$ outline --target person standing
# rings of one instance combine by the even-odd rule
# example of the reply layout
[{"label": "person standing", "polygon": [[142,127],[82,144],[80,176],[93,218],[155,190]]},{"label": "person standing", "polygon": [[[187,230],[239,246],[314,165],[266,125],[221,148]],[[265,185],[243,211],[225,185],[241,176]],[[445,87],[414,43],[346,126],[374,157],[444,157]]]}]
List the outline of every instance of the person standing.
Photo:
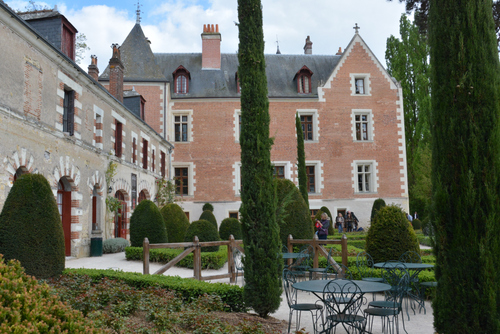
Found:
[{"label": "person standing", "polygon": [[339,234],[343,232],[343,229],[344,219],[342,215],[343,214],[339,212],[337,217],[336,218],[336,226],[338,229]]},{"label": "person standing", "polygon": [[413,219],[414,217],[414,220],[419,219],[417,212],[415,211],[414,215]]},{"label": "person standing", "polygon": [[318,227],[317,228],[318,239],[325,240],[327,239],[328,234],[328,230],[330,223],[330,219],[326,213],[324,211],[321,215],[321,221],[318,221],[316,222]]},{"label": "person standing", "polygon": [[344,219],[345,220],[346,228],[347,232],[352,232],[353,228],[353,226],[354,220],[352,215],[350,211],[347,211],[346,215]]}]

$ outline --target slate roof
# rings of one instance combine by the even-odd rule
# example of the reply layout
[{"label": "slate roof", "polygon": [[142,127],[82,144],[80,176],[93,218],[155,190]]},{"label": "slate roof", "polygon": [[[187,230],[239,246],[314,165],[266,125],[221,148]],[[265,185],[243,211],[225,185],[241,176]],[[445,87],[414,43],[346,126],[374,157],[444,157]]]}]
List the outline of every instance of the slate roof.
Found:
[{"label": "slate roof", "polygon": [[[238,98],[236,76],[238,61],[236,54],[221,54],[221,70],[202,70],[202,53],[153,53],[145,37],[139,24],[136,24],[120,48],[121,59],[124,65],[124,81],[166,81],[173,82],[173,72],[181,65],[190,72],[189,93],[185,94],[178,94],[174,93],[173,85],[170,85],[172,98],[226,98],[231,97]],[[324,85],[338,63],[341,55],[295,55],[271,54],[265,55],[269,97],[289,98],[306,98],[317,97],[317,87]],[[313,74],[311,78],[312,94],[298,94],[297,89],[296,74],[305,65]],[[108,66],[99,79],[105,81],[109,80],[109,69]]]}]

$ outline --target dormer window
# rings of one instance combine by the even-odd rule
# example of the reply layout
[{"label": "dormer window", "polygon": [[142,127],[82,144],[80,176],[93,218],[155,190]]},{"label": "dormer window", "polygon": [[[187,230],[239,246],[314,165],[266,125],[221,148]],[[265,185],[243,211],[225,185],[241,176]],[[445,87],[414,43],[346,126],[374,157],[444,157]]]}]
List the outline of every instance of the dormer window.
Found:
[{"label": "dormer window", "polygon": [[297,81],[297,92],[300,94],[310,94],[311,92],[311,79],[313,72],[304,65],[296,74],[295,77]]},{"label": "dormer window", "polygon": [[188,70],[186,69],[181,65],[172,73],[174,78],[174,93],[179,94],[187,94],[189,91],[189,86],[190,74]]},{"label": "dormer window", "polygon": [[241,89],[240,82],[238,74],[238,72],[235,73],[235,77],[236,85],[237,93],[241,93]]}]

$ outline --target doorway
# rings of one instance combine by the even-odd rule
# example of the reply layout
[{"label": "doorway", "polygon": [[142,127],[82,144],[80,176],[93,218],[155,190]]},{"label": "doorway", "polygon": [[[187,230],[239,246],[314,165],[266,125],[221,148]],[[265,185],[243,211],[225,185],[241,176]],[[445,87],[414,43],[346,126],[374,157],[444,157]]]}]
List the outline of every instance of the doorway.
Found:
[{"label": "doorway", "polygon": [[58,184],[57,199],[57,203],[62,224],[64,234],[65,248],[65,256],[71,256],[71,187],[69,183],[65,178],[61,178]]},{"label": "doorway", "polygon": [[119,200],[121,202],[121,206],[120,206],[115,214],[115,238],[121,237],[122,238],[126,239],[126,234],[127,222],[126,218],[127,210],[127,205],[125,199],[125,197],[123,193],[119,191],[118,190],[115,194],[115,198]]}]

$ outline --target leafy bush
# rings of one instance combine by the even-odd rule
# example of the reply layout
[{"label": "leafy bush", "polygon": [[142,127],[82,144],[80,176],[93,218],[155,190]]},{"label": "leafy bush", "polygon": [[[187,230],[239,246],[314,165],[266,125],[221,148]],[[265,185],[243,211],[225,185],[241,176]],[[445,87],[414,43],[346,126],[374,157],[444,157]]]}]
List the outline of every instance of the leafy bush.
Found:
[{"label": "leafy bush", "polygon": [[159,243],[168,243],[166,228],[161,214],[157,206],[151,200],[142,200],[136,207],[130,219],[130,236],[131,246],[140,247],[143,245],[144,238],[148,237],[150,244]]},{"label": "leafy bush", "polygon": [[115,253],[122,252],[126,249],[125,248],[129,246],[129,241],[123,238],[114,238],[110,239],[104,240],[103,245],[103,253]]},{"label": "leafy bush", "polygon": [[386,206],[386,205],[385,201],[381,198],[379,198],[374,201],[371,212],[370,221],[373,221],[373,219],[377,213],[381,208]]},{"label": "leafy bush", "polygon": [[384,262],[390,260],[397,260],[405,251],[414,251],[420,254],[420,249],[416,234],[402,210],[398,207],[394,205],[390,205],[380,209],[372,222],[366,238],[366,250],[373,258],[374,262]]},{"label": "leafy bush", "polygon": [[287,244],[288,237],[291,233],[294,239],[312,239],[314,232],[310,217],[310,213],[307,205],[299,190],[292,181],[285,179],[275,179],[277,199],[277,211],[281,213],[276,216],[281,218],[277,219],[280,230],[280,238],[282,244]]},{"label": "leafy bush", "polygon": [[[219,233],[218,233],[217,229],[213,224],[206,220],[199,220],[193,222],[189,227],[186,233],[184,241],[189,242],[193,241],[194,236],[197,236],[200,242],[216,241],[220,241]],[[219,246],[210,246],[208,247],[202,247],[201,252],[216,252],[219,250]]]},{"label": "leafy bush", "polygon": [[161,212],[165,225],[167,232],[168,238],[170,243],[175,243],[184,241],[185,234],[189,226],[189,221],[186,215],[180,206],[174,203],[170,203],[161,208],[160,212]]},{"label": "leafy bush", "polygon": [[17,259],[25,269],[27,274],[35,276],[39,279],[46,278],[61,274],[65,265],[65,239],[57,204],[49,184],[42,174],[25,174],[17,179],[9,193],[0,216],[0,253],[4,254],[5,260]]},{"label": "leafy bush", "polygon": [[210,203],[205,203],[202,208],[203,211],[207,211],[206,210],[213,212],[214,210],[214,208],[212,204]]},{"label": "leafy bush", "polygon": [[216,229],[218,229],[218,226],[217,221],[213,213],[209,210],[204,210],[206,211],[203,211],[199,219],[200,220],[204,220],[208,221],[213,224]]},{"label": "leafy bush", "polygon": [[26,275],[18,260],[11,260],[6,263],[0,253],[0,333],[109,333],[110,331],[95,328],[93,322],[85,319],[81,312],[74,310],[53,293],[52,289],[45,283],[41,284],[31,276]]},{"label": "leafy bush", "polygon": [[419,219],[415,219],[412,221],[412,225],[414,229],[415,230],[420,230],[422,226],[421,221]]},{"label": "leafy bush", "polygon": [[238,219],[234,218],[225,218],[221,223],[220,227],[219,228],[219,233],[221,240],[229,240],[229,235],[233,235],[234,239],[237,240],[241,240],[242,238],[241,224]]}]

